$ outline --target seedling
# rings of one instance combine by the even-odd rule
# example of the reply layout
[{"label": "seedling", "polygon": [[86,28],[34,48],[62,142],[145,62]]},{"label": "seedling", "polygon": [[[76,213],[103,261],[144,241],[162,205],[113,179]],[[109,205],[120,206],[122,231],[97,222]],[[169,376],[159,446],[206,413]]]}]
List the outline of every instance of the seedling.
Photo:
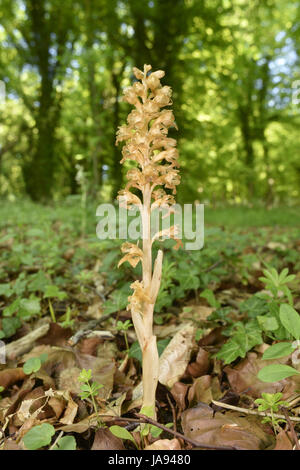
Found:
[{"label": "seedling", "polygon": [[[143,399],[141,413],[152,417],[156,417],[155,404],[155,397],[158,380],[159,366],[159,359],[156,341],[156,337],[153,333],[153,312],[161,281],[163,252],[159,249],[153,268],[152,257],[152,246],[155,240],[166,237],[176,239],[177,229],[174,225],[168,229],[157,232],[152,238],[151,233],[151,214],[153,210],[162,207],[169,209],[175,202],[173,195],[166,192],[165,188],[176,194],[176,187],[180,181],[178,173],[178,156],[175,139],[167,137],[169,128],[177,126],[171,109],[165,110],[160,109],[172,104],[170,87],[161,85],[160,79],[166,74],[160,70],[149,74],[151,66],[145,64],[143,72],[134,67],[133,71],[137,81],[125,91],[124,100],[136,108],[130,113],[127,120],[128,124],[122,126],[118,129],[116,142],[126,141],[122,151],[122,164],[128,160],[134,161],[136,166],[127,172],[127,178],[128,182],[125,189],[121,190],[118,197],[121,207],[129,208],[135,206],[140,210],[143,237],[142,248],[133,243],[127,242],[122,245],[122,252],[126,255],[119,261],[119,266],[127,260],[134,268],[141,260],[142,266],[142,280],[134,282],[131,286],[133,293],[129,298],[128,308],[131,312],[133,322],[142,353],[142,363]],[[138,191],[139,196],[130,190]]]},{"label": "seedling", "polygon": [[[83,368],[77,380],[83,384],[80,387],[81,392],[80,395],[82,399],[87,400],[91,400],[93,405],[94,411],[97,415],[98,411],[98,406],[96,402],[95,398],[98,394],[99,390],[103,387],[103,385],[96,382],[91,382],[92,377],[92,373],[91,369],[87,370]],[[103,424],[99,419],[98,422],[99,426],[103,426]]]},{"label": "seedling", "polygon": [[128,353],[129,349],[127,334],[127,330],[134,325],[129,321],[131,320],[126,320],[125,322],[119,321],[117,323],[117,330],[119,331],[123,331],[125,341],[126,345],[126,350]]},{"label": "seedling", "polygon": [[273,427],[275,434],[278,427],[280,423],[285,423],[286,421],[284,419],[275,417],[274,413],[278,412],[279,408],[283,406],[288,406],[288,402],[281,400],[282,396],[281,392],[273,394],[266,393],[262,393],[262,398],[256,399],[255,403],[259,405],[257,410],[262,412],[269,411],[272,417],[268,416],[264,417],[262,421],[264,423],[271,423]]},{"label": "seedling", "polygon": [[63,328],[73,328],[74,324],[74,319],[72,319],[72,310],[68,306],[65,314],[62,319],[64,320],[59,323]]}]

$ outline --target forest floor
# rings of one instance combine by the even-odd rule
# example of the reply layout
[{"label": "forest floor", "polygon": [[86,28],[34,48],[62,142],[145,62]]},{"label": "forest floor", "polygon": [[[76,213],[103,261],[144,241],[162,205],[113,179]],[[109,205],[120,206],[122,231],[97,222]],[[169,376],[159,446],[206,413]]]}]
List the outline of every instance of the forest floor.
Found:
[{"label": "forest floor", "polygon": [[157,422],[143,425],[144,418],[137,415],[141,405],[141,352],[126,308],[131,283],[142,275],[139,268],[132,269],[126,262],[118,269],[121,242],[117,240],[98,241],[95,231],[97,220],[91,207],[84,217],[77,199],[59,206],[47,207],[27,202],[2,204],[0,211],[0,337],[6,356],[0,346],[0,449],[188,449],[192,448],[239,449],[299,449],[300,417],[300,368],[297,350],[300,337],[300,213],[294,208],[262,209],[228,208],[205,211],[205,246],[199,251],[172,250],[173,241],[163,242],[164,256],[162,284],[156,307],[154,331],[157,337],[160,356],[160,373],[157,394]]}]

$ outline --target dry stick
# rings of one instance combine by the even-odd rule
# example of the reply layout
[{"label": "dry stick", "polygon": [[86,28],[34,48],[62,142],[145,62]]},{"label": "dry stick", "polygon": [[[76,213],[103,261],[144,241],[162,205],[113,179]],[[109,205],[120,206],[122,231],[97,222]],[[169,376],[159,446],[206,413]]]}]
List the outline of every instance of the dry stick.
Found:
[{"label": "dry stick", "polygon": [[166,432],[171,434],[180,439],[182,439],[189,443],[195,447],[204,449],[213,450],[237,450],[237,448],[233,446],[219,446],[215,445],[203,444],[199,443],[199,442],[189,438],[178,432],[171,429],[144,415],[138,413],[134,413],[135,416],[140,419],[140,422],[147,423],[151,424],[165,431]]},{"label": "dry stick", "polygon": [[288,423],[289,427],[290,430],[296,446],[296,450],[300,450],[300,445],[295,429],[288,412],[286,408],[282,407],[282,410]]},{"label": "dry stick", "polygon": [[79,341],[80,339],[88,334],[93,330],[104,322],[109,318],[117,312],[113,312],[113,313],[106,314],[101,317],[101,318],[93,320],[90,321],[86,324],[71,337],[68,341],[68,342],[71,346],[75,346]]},{"label": "dry stick", "polygon": [[[274,413],[273,415],[270,413],[261,412],[244,408],[238,407],[224,403],[220,402],[221,401],[212,400],[212,403],[218,406],[223,408],[241,412],[247,414],[272,417],[284,419],[285,417],[286,416]],[[294,417],[289,417],[291,421],[300,422],[300,418]]]},{"label": "dry stick", "polygon": [[50,327],[49,323],[42,325],[34,330],[30,332],[26,335],[17,340],[12,342],[6,346],[6,356],[8,360],[12,360],[23,354],[27,352],[31,349],[34,342],[38,339],[44,336],[48,331]]}]

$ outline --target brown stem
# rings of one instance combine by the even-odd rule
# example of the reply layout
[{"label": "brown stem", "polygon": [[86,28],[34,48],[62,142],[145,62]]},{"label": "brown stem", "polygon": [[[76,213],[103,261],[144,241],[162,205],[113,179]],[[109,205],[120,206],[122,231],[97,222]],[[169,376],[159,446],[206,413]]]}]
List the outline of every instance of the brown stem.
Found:
[{"label": "brown stem", "polygon": [[286,408],[282,407],[282,410],[288,423],[294,442],[295,442],[296,450],[300,450],[300,445],[295,429],[293,424],[291,420],[288,412]]}]

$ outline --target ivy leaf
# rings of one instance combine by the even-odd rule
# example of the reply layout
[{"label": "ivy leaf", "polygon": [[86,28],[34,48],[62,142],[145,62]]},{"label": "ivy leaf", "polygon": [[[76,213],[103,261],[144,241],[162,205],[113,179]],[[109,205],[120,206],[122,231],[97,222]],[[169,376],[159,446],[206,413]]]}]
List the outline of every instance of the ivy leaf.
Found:
[{"label": "ivy leaf", "polygon": [[40,302],[38,298],[33,298],[29,299],[22,299],[20,300],[18,316],[19,318],[23,318],[25,319],[32,316],[36,315],[40,313]]},{"label": "ivy leaf", "polygon": [[239,357],[245,357],[246,353],[246,351],[244,347],[239,342],[234,339],[231,339],[224,344],[216,356],[218,358],[223,360],[225,364],[229,364]]},{"label": "ivy leaf", "polygon": [[10,283],[3,283],[5,284],[0,284],[0,296],[10,297],[13,293],[13,290],[11,288]]},{"label": "ivy leaf", "polygon": [[126,285],[126,290],[124,286],[122,289],[118,289],[114,291],[111,295],[109,300],[105,302],[104,307],[104,313],[107,314],[116,312],[125,309],[128,303],[128,297],[130,294],[128,287]]}]

